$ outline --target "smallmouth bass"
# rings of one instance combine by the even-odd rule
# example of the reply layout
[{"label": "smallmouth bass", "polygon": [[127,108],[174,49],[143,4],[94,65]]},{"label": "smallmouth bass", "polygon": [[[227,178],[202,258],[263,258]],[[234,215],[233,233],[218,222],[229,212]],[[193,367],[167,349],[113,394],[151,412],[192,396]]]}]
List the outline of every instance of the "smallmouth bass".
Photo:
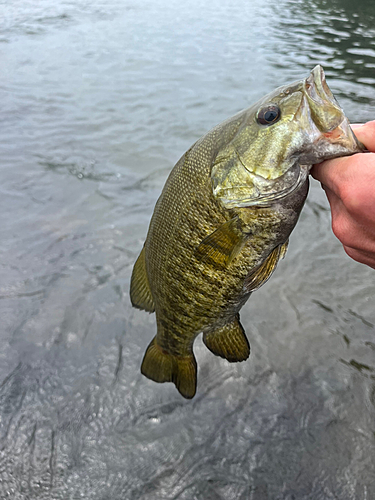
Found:
[{"label": "smallmouth bass", "polygon": [[323,69],[317,65],[307,78],[276,89],[249,108],[218,125],[201,138],[185,153],[172,170],[155,207],[144,246],[134,266],[131,281],[130,295],[133,307],[156,313],[157,333],[146,350],[141,368],[143,375],[157,382],[173,382],[183,397],[191,398],[196,394],[197,366],[193,351],[193,343],[198,333],[203,332],[203,341],[211,352],[232,362],[245,361],[250,355],[250,346],[239,318],[239,312],[251,294],[267,281],[286,252],[289,236],[296,224],[308,192],[310,166],[325,160],[360,152],[365,148],[356,139],[343,112],[326,83]]}]

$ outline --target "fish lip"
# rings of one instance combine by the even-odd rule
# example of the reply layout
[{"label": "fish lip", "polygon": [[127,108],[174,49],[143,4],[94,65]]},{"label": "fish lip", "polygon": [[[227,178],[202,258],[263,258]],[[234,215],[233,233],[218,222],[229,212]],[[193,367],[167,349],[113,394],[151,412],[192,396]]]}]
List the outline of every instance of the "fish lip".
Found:
[{"label": "fish lip", "polygon": [[303,91],[309,111],[310,118],[321,133],[329,133],[335,130],[342,123],[344,112],[334,96],[326,82],[325,74],[322,66],[318,65],[313,68],[313,69],[303,83]]},{"label": "fish lip", "polygon": [[324,85],[330,94],[331,93],[329,88],[326,82],[325,74],[324,70],[322,66],[318,64],[311,70],[309,75],[304,81],[304,88],[305,92],[312,92],[312,89],[318,87],[321,89]]},{"label": "fish lip", "polygon": [[311,71],[309,75],[303,82],[303,91],[306,96],[310,99],[316,102],[320,105],[327,101],[335,106],[341,112],[342,112],[341,108],[338,103],[330,89],[326,81],[324,69],[321,65],[316,65]]},{"label": "fish lip", "polygon": [[354,154],[364,152],[365,146],[358,140],[350,126],[349,120],[348,120],[345,115],[341,122],[337,127],[329,132],[324,133],[320,139],[322,142],[325,140],[329,142],[334,141],[331,143],[336,145],[336,147],[341,146],[342,149],[331,155],[326,154],[324,160],[331,159],[343,156],[350,156]]}]

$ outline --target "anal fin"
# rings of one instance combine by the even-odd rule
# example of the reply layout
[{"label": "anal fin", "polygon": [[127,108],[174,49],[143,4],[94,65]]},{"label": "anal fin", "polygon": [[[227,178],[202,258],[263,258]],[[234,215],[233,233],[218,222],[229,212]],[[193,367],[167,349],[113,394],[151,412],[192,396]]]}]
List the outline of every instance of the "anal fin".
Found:
[{"label": "anal fin", "polygon": [[134,307],[150,312],[154,312],[155,306],[151,291],[147,274],[145,256],[145,248],[144,246],[134,266],[131,278],[130,293],[131,302]]},{"label": "anal fin", "polygon": [[239,315],[237,314],[233,321],[211,332],[204,333],[203,340],[208,349],[216,355],[224,358],[231,362],[238,362],[246,360],[250,354],[250,347],[249,343],[239,319]]},{"label": "anal fin", "polygon": [[151,380],[161,383],[166,382],[173,382],[182,396],[188,399],[193,398],[196,392],[197,378],[197,364],[193,352],[189,355],[181,356],[177,356],[169,353],[159,346],[154,338],[149,345],[144,356],[141,368],[141,373]]}]

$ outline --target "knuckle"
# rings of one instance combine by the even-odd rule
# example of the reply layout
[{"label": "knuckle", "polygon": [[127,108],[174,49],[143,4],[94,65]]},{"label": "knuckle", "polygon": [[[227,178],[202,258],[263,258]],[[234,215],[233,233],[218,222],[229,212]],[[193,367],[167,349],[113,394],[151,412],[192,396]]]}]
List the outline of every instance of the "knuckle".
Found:
[{"label": "knuckle", "polygon": [[343,199],[346,208],[349,213],[355,217],[361,215],[363,208],[363,200],[364,198],[360,190],[349,189],[346,194],[348,195]]},{"label": "knuckle", "polygon": [[352,198],[356,196],[357,187],[355,180],[352,179],[352,177],[348,171],[350,169],[347,169],[341,173],[340,177],[336,177],[336,184],[339,198],[341,199],[345,206],[350,205]]},{"label": "knuckle", "polygon": [[362,158],[363,155],[357,155],[352,161],[350,168],[348,167],[341,172],[340,178],[336,178],[337,193],[348,213],[356,219],[369,218],[374,212],[373,208],[375,200],[375,192],[374,188],[375,182],[375,153]]},{"label": "knuckle", "polygon": [[332,230],[334,234],[340,241],[343,245],[347,245],[351,242],[348,241],[348,225],[346,220],[344,216],[339,214],[337,214],[332,216]]},{"label": "knuckle", "polygon": [[357,262],[362,262],[361,255],[361,253],[357,250],[350,247],[344,245],[344,250],[349,257]]},{"label": "knuckle", "polygon": [[353,248],[344,246],[344,249],[346,253],[350,258],[359,263],[366,265],[375,269],[375,254],[369,254]]},{"label": "knuckle", "polygon": [[347,212],[355,219],[361,218],[366,212],[367,205],[367,201],[369,197],[373,197],[373,194],[369,192],[370,187],[366,184],[361,184],[361,185],[357,182],[345,182],[340,188],[339,196]]},{"label": "knuckle", "polygon": [[375,120],[373,120],[371,121],[366,123],[365,126],[368,129],[370,134],[372,138],[375,138]]}]

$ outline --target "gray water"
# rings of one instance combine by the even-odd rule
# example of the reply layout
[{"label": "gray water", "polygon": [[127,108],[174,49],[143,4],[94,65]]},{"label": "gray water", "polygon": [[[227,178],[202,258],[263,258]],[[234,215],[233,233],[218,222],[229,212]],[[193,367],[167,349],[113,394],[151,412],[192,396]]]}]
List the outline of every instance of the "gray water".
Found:
[{"label": "gray water", "polygon": [[191,500],[371,500],[375,498],[375,271],[349,259],[331,232],[329,207],[319,184],[314,181],[303,213],[291,239],[288,254],[269,283],[253,295],[240,316],[253,348],[249,361],[234,365],[212,355],[198,338],[195,348],[199,366],[198,392],[193,401],[183,400],[172,384],[156,384],[141,376],[139,368],[145,348],[155,333],[155,316],[130,308],[129,283],[133,263],[143,244],[153,207],[170,169],[195,140],[219,122],[246,107],[277,86],[306,76],[315,63],[323,64],[329,84],[352,123],[375,119],[375,7],[370,0],[276,0],[230,1],[125,0],[1,0],[0,5],[0,173],[0,381],[0,499]]}]

